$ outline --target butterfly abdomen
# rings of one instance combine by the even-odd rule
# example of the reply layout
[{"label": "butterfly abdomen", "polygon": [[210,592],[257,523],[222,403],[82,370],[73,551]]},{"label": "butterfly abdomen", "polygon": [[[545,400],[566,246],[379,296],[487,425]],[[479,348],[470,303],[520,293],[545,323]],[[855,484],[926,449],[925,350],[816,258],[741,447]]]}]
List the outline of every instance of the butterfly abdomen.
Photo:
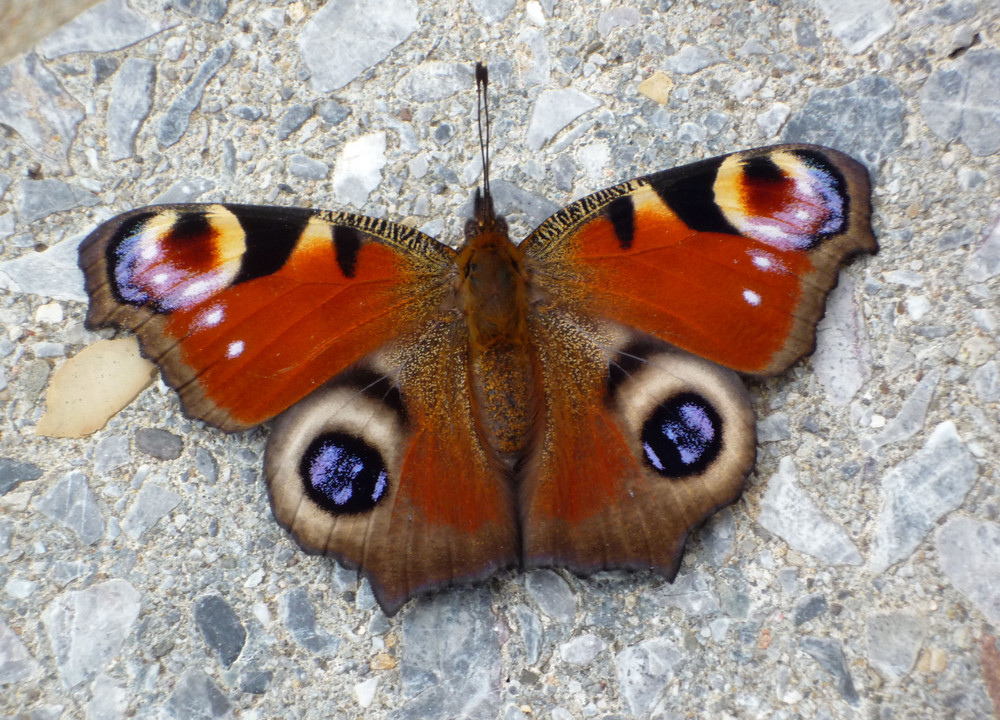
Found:
[{"label": "butterfly abdomen", "polygon": [[458,303],[468,330],[469,354],[468,373],[477,432],[503,466],[512,467],[522,455],[536,427],[541,392],[537,363],[528,334],[528,279],[522,251],[507,239],[504,225],[488,225],[483,231],[472,233],[459,255]]}]

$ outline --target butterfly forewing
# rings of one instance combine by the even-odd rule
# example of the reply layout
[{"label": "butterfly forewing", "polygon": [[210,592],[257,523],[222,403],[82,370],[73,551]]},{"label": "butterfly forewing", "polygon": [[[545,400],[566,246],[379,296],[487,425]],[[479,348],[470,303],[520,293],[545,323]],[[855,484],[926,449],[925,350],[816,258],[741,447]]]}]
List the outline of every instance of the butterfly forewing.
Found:
[{"label": "butterfly forewing", "polygon": [[651,333],[693,353],[744,373],[772,374],[782,370],[813,348],[815,326],[822,314],[826,294],[835,283],[840,262],[853,253],[878,249],[870,229],[869,180],[863,166],[839,152],[814,146],[791,145],[737,153],[642,177],[588,196],[560,211],[536,229],[523,243],[539,286],[555,303],[604,316]]},{"label": "butterfly forewing", "polygon": [[179,390],[187,412],[229,430],[251,427],[281,412],[337,373],[384,344],[387,339],[417,331],[440,312],[454,252],[425,235],[403,226],[363,216],[300,209],[229,205],[149,207],[122,215],[97,228],[81,245],[81,264],[92,303],[87,317],[89,326],[119,325],[137,331],[145,353],[159,363],[168,382]]}]

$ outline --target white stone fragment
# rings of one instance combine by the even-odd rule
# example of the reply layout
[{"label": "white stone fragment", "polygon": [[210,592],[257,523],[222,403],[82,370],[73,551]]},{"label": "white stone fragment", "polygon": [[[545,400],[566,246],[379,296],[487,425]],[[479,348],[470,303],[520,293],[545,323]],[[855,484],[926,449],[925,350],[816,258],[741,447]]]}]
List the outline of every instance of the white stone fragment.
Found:
[{"label": "white stone fragment", "polygon": [[49,59],[76,52],[105,52],[126,47],[170,27],[176,26],[177,22],[152,19],[131,9],[125,0],[104,0],[48,35],[38,46],[39,53]]},{"label": "white stone fragment", "polygon": [[936,427],[924,447],[911,457],[890,469],[882,479],[883,503],[877,520],[870,569],[875,573],[880,573],[909,556],[913,552],[940,517],[958,507],[962,502],[978,475],[978,466],[973,456],[962,442],[952,421],[946,421]]},{"label": "white stone fragment", "polygon": [[122,720],[128,708],[128,696],[124,688],[120,687],[109,675],[99,674],[92,685],[92,698],[87,707],[87,720]]},{"label": "white stone fragment", "polygon": [[570,89],[549,90],[542,93],[536,101],[528,126],[526,137],[526,145],[533,151],[539,150],[561,130],[579,117],[601,105],[600,101],[583,93]]},{"label": "white stone fragment", "polygon": [[973,253],[969,259],[966,268],[966,272],[970,279],[976,282],[985,282],[1000,273],[1000,221],[993,228],[985,240]]},{"label": "white stone fragment", "polygon": [[913,668],[927,633],[927,628],[924,620],[914,615],[902,612],[874,613],[868,620],[868,643],[871,662],[890,680],[897,681],[906,675]]},{"label": "white stone fragment", "polygon": [[359,208],[366,202],[370,193],[377,188],[382,179],[382,170],[385,166],[386,135],[383,131],[363,136],[346,144],[339,154],[334,171],[334,193],[339,203],[352,205]]},{"label": "white stone fragment", "polygon": [[893,29],[897,14],[888,0],[813,0],[829,21],[833,33],[840,41],[848,53],[856,55],[865,52],[876,40]]},{"label": "white stone fragment", "polygon": [[658,603],[663,607],[676,607],[689,616],[700,616],[711,615],[720,611],[719,601],[712,587],[708,576],[698,571],[694,571],[677,575],[673,583],[665,583],[650,595],[651,599]]},{"label": "white stone fragment", "polygon": [[[31,655],[20,638],[4,621],[0,618],[0,685],[7,686],[11,684],[32,680],[37,677],[41,669],[38,663]],[[8,692],[7,687],[3,692]]]},{"label": "white stone fragment", "polygon": [[791,112],[791,108],[787,104],[780,102],[776,102],[768,110],[757,115],[757,123],[766,138],[771,138],[775,137],[784,125],[788,118]]},{"label": "white stone fragment", "polygon": [[406,97],[421,102],[442,100],[461,92],[471,90],[474,86],[474,79],[471,65],[464,63],[429,61],[416,66],[401,79],[398,85],[399,92]]},{"label": "white stone fragment", "polygon": [[565,624],[572,623],[576,613],[576,599],[568,583],[556,572],[546,569],[541,569],[528,573],[525,577],[525,583],[526,589],[544,613],[558,622]]},{"label": "white stone fragment", "polygon": [[123,531],[133,540],[137,540],[180,503],[181,497],[168,489],[147,482],[141,488],[122,524]]},{"label": "white stone fragment", "polygon": [[793,459],[788,456],[781,458],[778,472],[771,476],[761,503],[761,511],[758,521],[761,526],[780,537],[793,548],[828,564],[860,565],[862,561],[861,555],[843,527],[829,519],[797,483],[797,470]]},{"label": "white stone fragment", "polygon": [[647,717],[654,708],[661,694],[684,659],[684,655],[678,646],[664,638],[652,638],[623,649],[614,659],[619,686],[632,716],[639,717]]},{"label": "white stone fragment", "polygon": [[353,0],[331,0],[313,15],[299,37],[298,44],[303,60],[311,73],[310,83],[315,93],[324,94],[343,87],[383,59],[418,28],[416,0],[387,0],[360,3]]},{"label": "white stone fragment", "polygon": [[354,686],[354,691],[360,707],[367,708],[373,703],[377,689],[378,681],[378,677],[372,677]]},{"label": "white stone fragment", "polygon": [[869,452],[889,444],[900,442],[910,438],[923,428],[928,410],[940,378],[940,371],[932,370],[919,381],[914,389],[909,394],[894,419],[887,424],[884,431],[873,437],[864,439],[862,446]]},{"label": "white stone fragment", "polygon": [[920,321],[931,310],[931,304],[928,298],[924,295],[915,295],[906,298],[905,303],[908,317],[915,322]]},{"label": "white stone fragment", "polygon": [[130,583],[121,579],[114,579],[77,591],[66,592],[51,602],[41,616],[51,643],[60,676],[65,687],[72,688],[95,677],[116,657],[138,618],[141,596]]},{"label": "white stone fragment", "polygon": [[599,637],[588,633],[576,637],[563,644],[559,650],[561,659],[568,663],[581,666],[589,664],[597,655],[607,647],[607,643]]},{"label": "white stone fragment", "polygon": [[56,325],[62,323],[64,319],[64,314],[62,305],[58,303],[48,303],[41,306],[36,310],[35,317],[35,321],[41,324]]},{"label": "white stone fragment", "polygon": [[849,274],[841,272],[838,285],[828,296],[825,318],[817,325],[816,351],[813,357],[813,365],[817,377],[827,392],[830,401],[837,405],[847,405],[857,392],[871,377],[871,358],[865,326],[855,299],[855,283]]},{"label": "white stone fragment", "polygon": [[995,626],[1000,625],[1000,585],[997,581],[1000,576],[1000,524],[978,520],[964,516],[956,516],[948,520],[936,533],[936,545],[941,569],[953,584],[985,617],[987,621]]},{"label": "white stone fragment", "polygon": [[722,62],[722,57],[711,47],[689,45],[684,47],[675,55],[667,58],[664,64],[667,69],[675,73],[686,74],[692,74],[712,65]]},{"label": "white stone fragment", "polygon": [[17,258],[0,263],[0,289],[8,290],[12,292],[47,297],[59,300],[87,301],[87,296],[83,288],[83,277],[78,266],[78,246],[86,233],[82,233],[52,246],[40,253],[29,253]]}]

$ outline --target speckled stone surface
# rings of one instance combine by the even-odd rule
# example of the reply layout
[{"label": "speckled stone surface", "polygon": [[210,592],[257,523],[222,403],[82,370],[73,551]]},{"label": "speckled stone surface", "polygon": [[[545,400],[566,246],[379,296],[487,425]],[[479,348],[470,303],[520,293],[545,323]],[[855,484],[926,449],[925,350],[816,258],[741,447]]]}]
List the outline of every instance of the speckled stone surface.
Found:
[{"label": "speckled stone surface", "polygon": [[[989,0],[745,2],[508,0],[339,2],[187,0],[171,3],[107,0],[0,71],[0,718],[429,718],[873,718],[991,718],[1000,699],[1000,356],[1000,6]],[[172,391],[157,382],[95,435],[75,441],[35,437],[48,378],[62,362],[98,336],[83,329],[84,297],[75,257],[78,241],[103,218],[156,201],[222,201],[343,208],[411,222],[450,243],[458,240],[480,170],[470,66],[481,58],[491,68],[495,193],[517,236],[575,197],[626,178],[732,150],[790,140],[831,144],[867,162],[874,179],[874,224],[883,250],[847,266],[820,329],[816,353],[780,377],[748,382],[761,427],[757,466],[742,500],[694,534],[674,585],[646,573],[507,572],[477,586],[410,601],[395,618],[382,615],[367,584],[328,559],[304,554],[272,520],[262,476],[265,429],[230,436],[185,418]],[[655,74],[660,105],[638,90]]]}]

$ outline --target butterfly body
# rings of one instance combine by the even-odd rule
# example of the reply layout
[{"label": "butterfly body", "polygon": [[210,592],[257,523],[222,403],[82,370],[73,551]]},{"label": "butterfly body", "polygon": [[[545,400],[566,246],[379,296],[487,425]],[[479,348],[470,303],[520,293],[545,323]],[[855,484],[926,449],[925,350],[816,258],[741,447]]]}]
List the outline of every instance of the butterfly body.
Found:
[{"label": "butterfly body", "polygon": [[181,205],[138,209],[104,223],[82,243],[80,259],[91,301],[87,324],[125,327],[138,333],[144,352],[158,362],[190,414],[233,432],[274,418],[264,466],[274,515],[310,551],[327,553],[365,572],[385,612],[393,613],[412,595],[448,584],[482,578],[506,567],[563,566],[582,573],[608,568],[653,568],[673,578],[689,530],[738,497],[755,457],[754,416],[745,390],[733,370],[765,376],[779,372],[811,350],[827,292],[847,255],[877,249],[869,224],[869,184],[864,168],[840,152],[794,144],[741,152],[630,180],[571,203],[515,245],[485,185],[458,250],[402,225],[350,213],[238,205]]}]

